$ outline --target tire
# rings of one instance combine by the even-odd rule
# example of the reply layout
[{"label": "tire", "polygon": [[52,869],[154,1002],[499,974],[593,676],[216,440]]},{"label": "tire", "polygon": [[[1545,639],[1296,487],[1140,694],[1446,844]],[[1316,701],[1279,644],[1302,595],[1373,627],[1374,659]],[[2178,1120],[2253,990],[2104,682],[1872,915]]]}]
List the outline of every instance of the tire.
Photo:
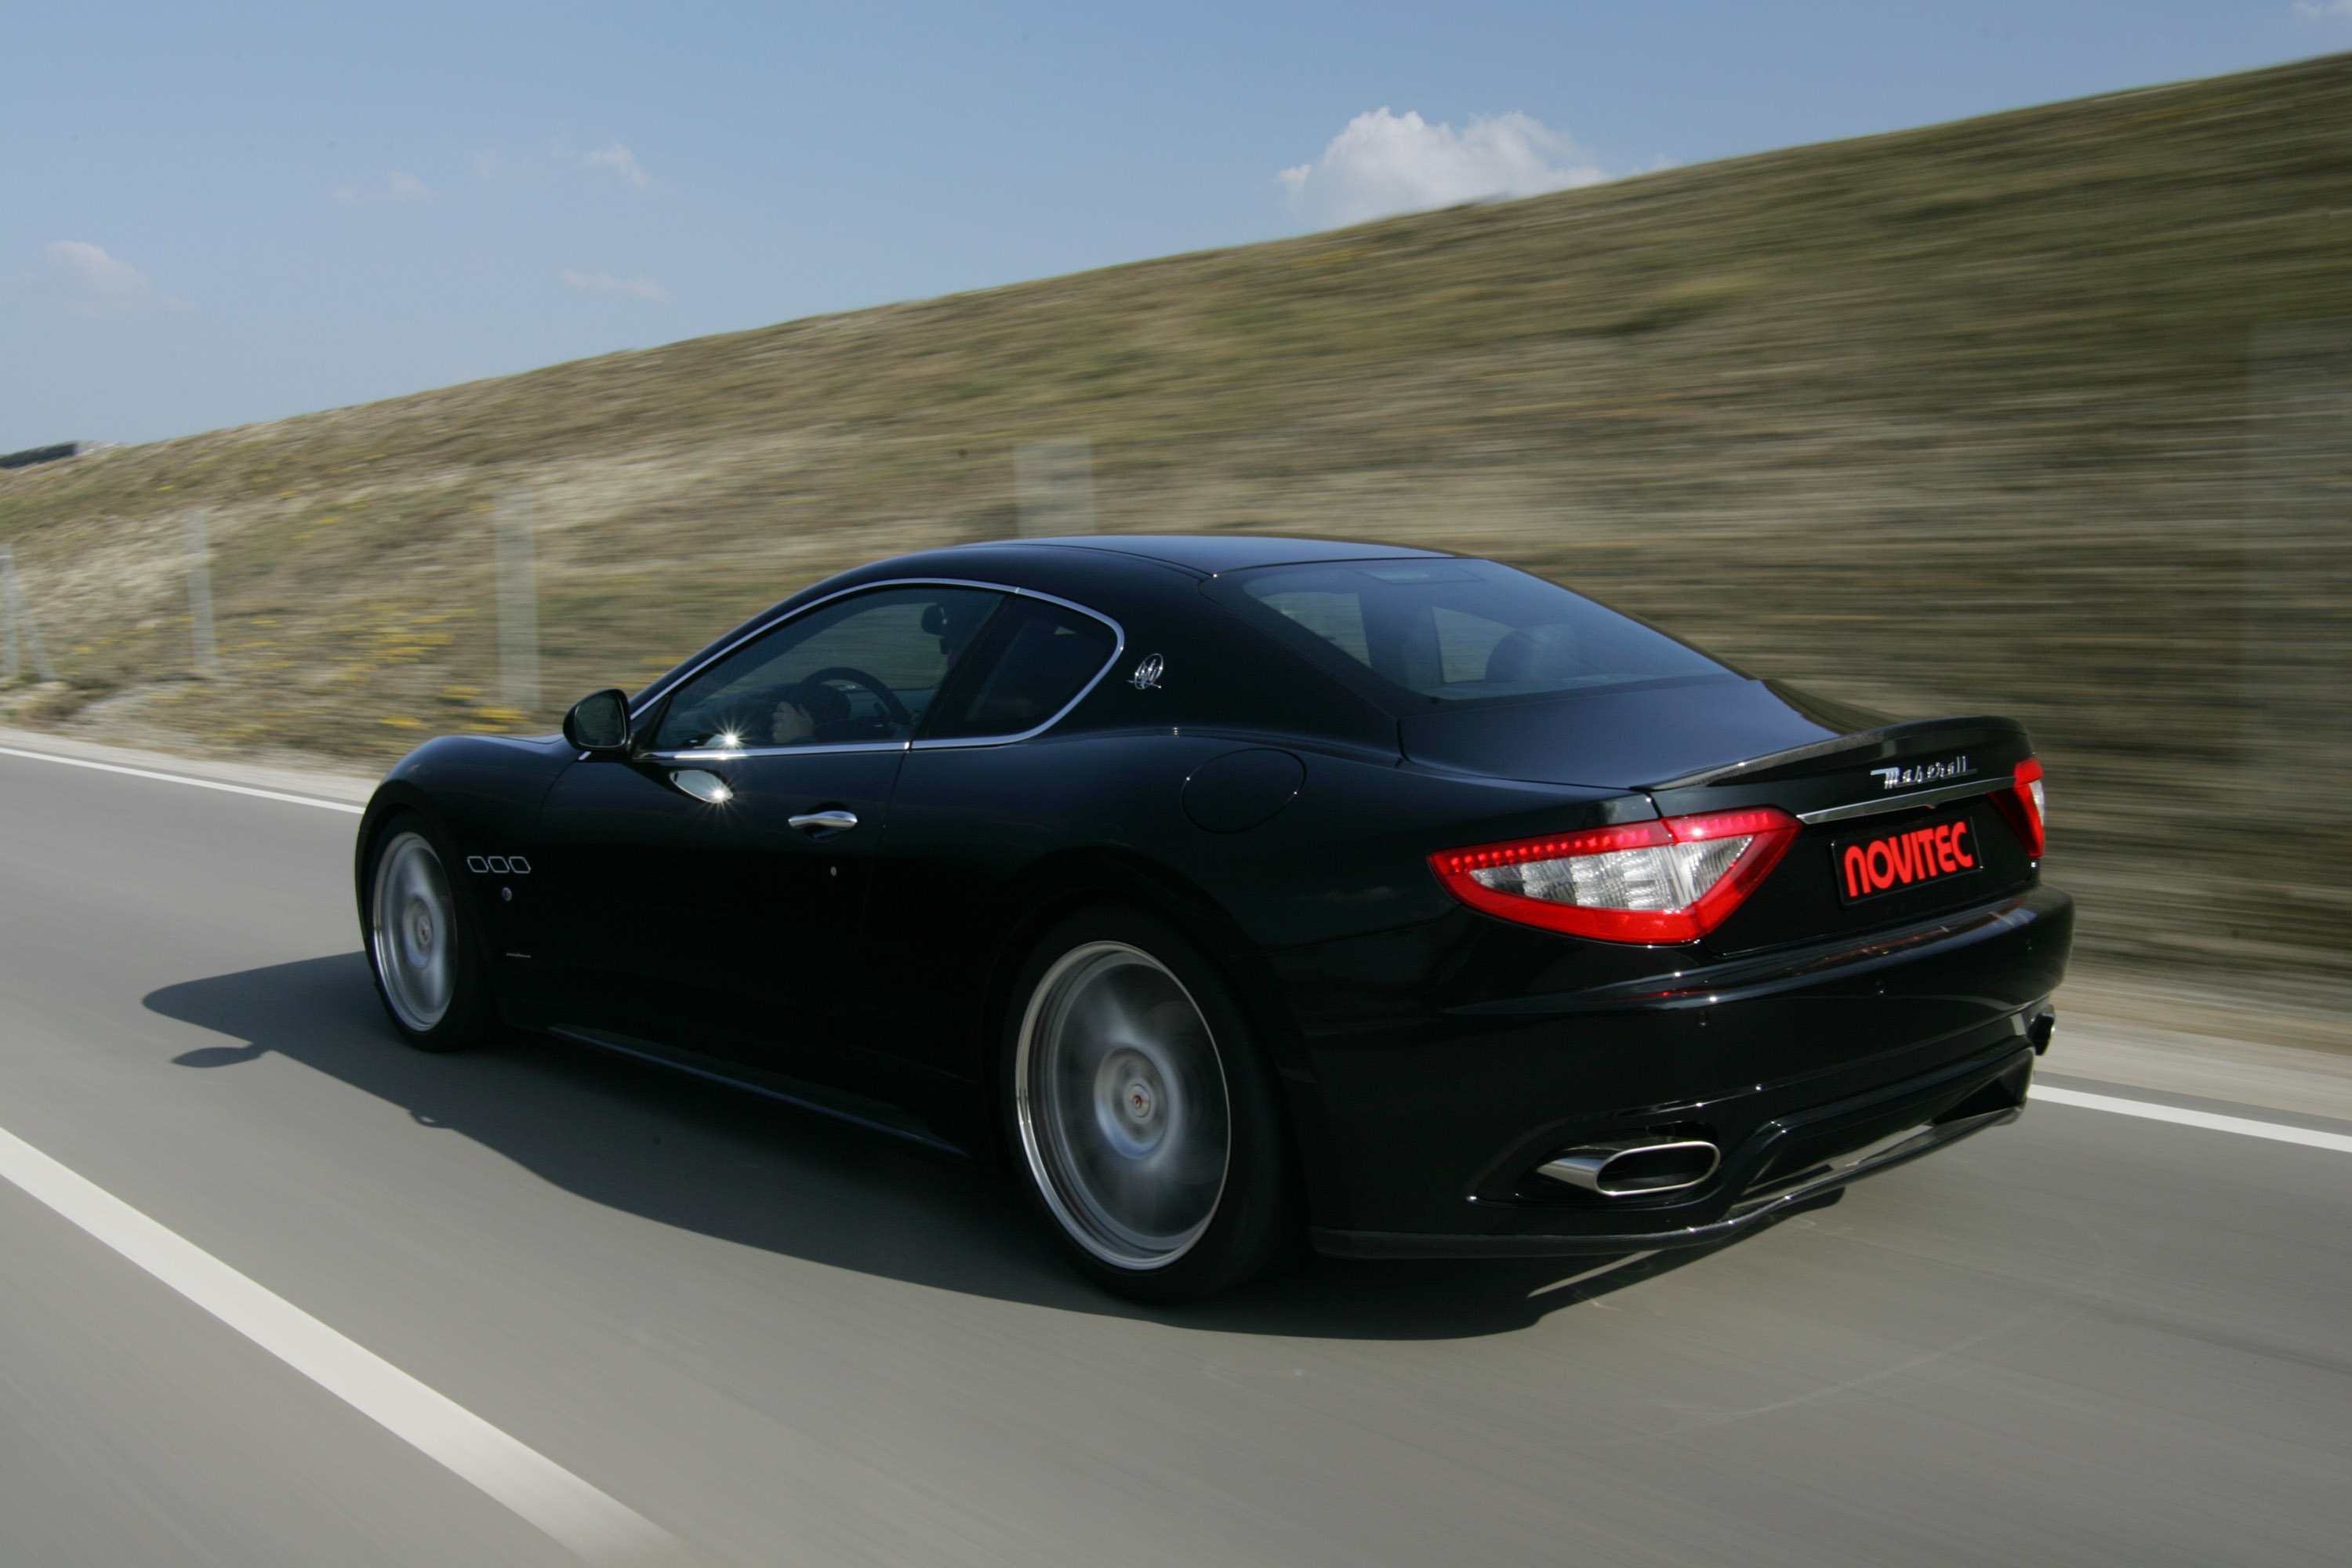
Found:
[{"label": "tire", "polygon": [[440,1054],[477,1046],[490,1037],[497,1022],[471,916],[446,868],[454,861],[433,826],[414,812],[403,812],[383,824],[370,855],[366,901],[368,957],[380,1000],[394,1026],[411,1046]]},{"label": "tire", "polygon": [[1072,1262],[1100,1287],[1136,1300],[1168,1302],[1206,1298],[1257,1275],[1289,1251],[1297,1237],[1288,1138],[1273,1079],[1231,992],[1196,947],[1167,924],[1138,910],[1108,906],[1066,918],[1038,943],[1015,980],[1007,1014],[1001,1101],[1016,1177]]}]

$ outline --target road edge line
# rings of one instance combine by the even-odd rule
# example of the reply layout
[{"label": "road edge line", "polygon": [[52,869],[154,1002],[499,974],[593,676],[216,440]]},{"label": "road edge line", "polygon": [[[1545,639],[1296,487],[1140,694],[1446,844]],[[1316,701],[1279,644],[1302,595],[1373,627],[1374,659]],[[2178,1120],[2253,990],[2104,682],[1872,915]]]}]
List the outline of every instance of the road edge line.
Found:
[{"label": "road edge line", "polygon": [[0,746],[0,755],[44,761],[136,777],[166,782],[358,815],[362,814],[365,806],[244,785],[13,747]]}]

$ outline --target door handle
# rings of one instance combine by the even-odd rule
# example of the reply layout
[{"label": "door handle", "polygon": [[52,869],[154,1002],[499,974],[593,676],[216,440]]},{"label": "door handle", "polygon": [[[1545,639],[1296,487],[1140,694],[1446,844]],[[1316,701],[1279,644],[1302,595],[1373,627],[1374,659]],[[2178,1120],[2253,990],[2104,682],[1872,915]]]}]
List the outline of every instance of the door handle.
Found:
[{"label": "door handle", "polygon": [[860,820],[854,813],[842,808],[830,808],[806,814],[791,816],[787,820],[791,827],[814,835],[846,832],[856,827]]}]

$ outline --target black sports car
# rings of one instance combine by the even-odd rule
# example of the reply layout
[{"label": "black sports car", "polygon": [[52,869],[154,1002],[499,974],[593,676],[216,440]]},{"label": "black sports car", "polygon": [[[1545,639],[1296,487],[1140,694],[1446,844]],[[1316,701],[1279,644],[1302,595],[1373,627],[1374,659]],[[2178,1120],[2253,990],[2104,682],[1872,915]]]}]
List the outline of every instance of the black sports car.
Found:
[{"label": "black sports car", "polygon": [[2017,1115],[2071,944],[2072,901],[2041,882],[2042,771],[2019,724],[1986,716],[1891,724],[1748,675],[1565,588],[1490,562],[1424,550],[1275,538],[1117,536],[953,547],[867,565],[809,588],[720,638],[641,693],[589,696],[554,738],[441,737],[392,770],[360,826],[359,909],[383,1002],[413,1044],[446,1050],[514,1025],[720,1079],[904,1138],[1008,1163],[1080,1269],[1126,1294],[1173,1300],[1232,1285],[1306,1235],[1323,1252],[1365,1258],[1612,1253],[1713,1242],[1838,1194],[1845,1183]]}]

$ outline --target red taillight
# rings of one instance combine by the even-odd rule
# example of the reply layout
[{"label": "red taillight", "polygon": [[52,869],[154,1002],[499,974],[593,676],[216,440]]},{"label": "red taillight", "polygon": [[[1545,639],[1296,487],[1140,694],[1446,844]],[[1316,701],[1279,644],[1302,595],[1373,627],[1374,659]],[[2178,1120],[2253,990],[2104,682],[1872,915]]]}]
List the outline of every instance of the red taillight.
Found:
[{"label": "red taillight", "polygon": [[2037,758],[2028,758],[2016,766],[2011,787],[1997,793],[1993,797],[2033,858],[2040,858],[2045,851],[2045,829],[2043,769]]},{"label": "red taillight", "polygon": [[1581,936],[1629,942],[1659,943],[1694,941],[1719,925],[1770,871],[1801,830],[1796,820],[1776,808],[1761,807],[1682,816],[1441,852],[1430,858],[1432,868],[1449,890],[1471,907],[1513,921]]}]

